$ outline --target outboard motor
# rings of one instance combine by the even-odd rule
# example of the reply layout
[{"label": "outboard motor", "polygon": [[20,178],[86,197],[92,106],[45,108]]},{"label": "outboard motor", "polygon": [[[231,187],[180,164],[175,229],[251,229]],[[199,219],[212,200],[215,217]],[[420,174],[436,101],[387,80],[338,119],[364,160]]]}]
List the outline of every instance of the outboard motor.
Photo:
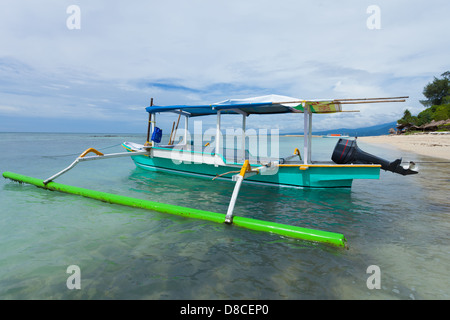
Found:
[{"label": "outboard motor", "polygon": [[380,164],[382,169],[388,171],[404,175],[415,174],[419,172],[415,170],[415,166],[414,162],[410,162],[410,165],[406,168],[401,166],[402,158],[398,159],[392,162],[385,160],[365,152],[358,148],[355,140],[339,139],[336,145],[332,155],[332,159],[335,163],[340,164]]}]

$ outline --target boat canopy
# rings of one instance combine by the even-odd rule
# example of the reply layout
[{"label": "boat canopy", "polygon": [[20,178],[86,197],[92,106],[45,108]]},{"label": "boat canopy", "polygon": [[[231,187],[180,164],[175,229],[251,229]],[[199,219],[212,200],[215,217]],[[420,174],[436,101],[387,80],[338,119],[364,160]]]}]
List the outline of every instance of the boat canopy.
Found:
[{"label": "boat canopy", "polygon": [[308,107],[311,113],[333,113],[342,111],[341,103],[331,100],[303,100],[291,97],[276,95],[267,95],[263,96],[244,99],[231,99],[208,105],[182,105],[160,106],[151,106],[146,108],[147,112],[152,113],[171,112],[184,114],[189,117],[201,116],[217,114],[218,110],[223,114],[242,114],[246,115],[255,114],[268,114],[291,113],[304,113],[305,107]]}]

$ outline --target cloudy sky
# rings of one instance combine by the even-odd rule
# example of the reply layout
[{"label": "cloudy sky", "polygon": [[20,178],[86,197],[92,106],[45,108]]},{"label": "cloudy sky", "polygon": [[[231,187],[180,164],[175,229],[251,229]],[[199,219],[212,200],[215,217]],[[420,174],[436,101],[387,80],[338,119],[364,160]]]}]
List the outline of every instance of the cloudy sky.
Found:
[{"label": "cloudy sky", "polygon": [[[356,107],[362,112],[314,116],[314,130],[345,127],[356,128],[396,121],[407,107],[414,114],[420,112],[423,86],[450,69],[450,18],[450,2],[446,0],[371,0],[315,1],[285,0],[135,0],[131,1],[117,0],[0,0],[0,131],[145,133],[147,115],[144,109],[153,96],[156,105],[185,104],[208,104],[232,98],[243,98],[271,94],[285,95],[302,99],[351,98],[402,96],[410,96],[406,103],[367,104]],[[249,127],[277,128],[284,132],[302,131],[302,117],[281,115],[274,117],[251,116],[247,122]],[[73,20],[75,11],[67,10],[73,4],[80,9],[79,20]],[[374,5],[379,8],[379,21],[374,14],[368,8]],[[176,116],[171,114],[166,121],[171,124]],[[79,29],[73,27],[79,21]]]}]

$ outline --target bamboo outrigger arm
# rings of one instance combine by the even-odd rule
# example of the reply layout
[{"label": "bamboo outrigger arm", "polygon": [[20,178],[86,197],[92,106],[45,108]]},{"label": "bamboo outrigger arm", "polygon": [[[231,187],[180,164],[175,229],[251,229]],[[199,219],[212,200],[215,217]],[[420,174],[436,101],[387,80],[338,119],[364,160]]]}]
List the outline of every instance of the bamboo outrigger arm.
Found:
[{"label": "bamboo outrigger arm", "polygon": [[276,166],[279,163],[270,163],[264,166],[262,166],[252,169],[249,160],[245,160],[245,161],[241,169],[239,174],[232,176],[232,180],[236,182],[232,195],[224,222],[227,224],[233,224],[233,214],[235,205],[240,188],[242,183],[245,178],[258,174],[262,174],[271,168]]},{"label": "bamboo outrigger arm", "polygon": [[[68,167],[43,181],[45,185],[52,181],[63,174],[75,167],[79,162],[104,159],[115,158],[128,156],[147,155],[149,154],[149,150],[145,151],[131,152],[116,153],[108,154],[104,154],[93,148],[89,148],[82,153]],[[87,154],[92,152],[96,154],[96,156],[90,156],[86,157]]]},{"label": "bamboo outrigger arm", "polygon": [[225,223],[230,224],[232,223],[233,215],[234,208],[240,188],[245,176],[247,172],[251,172],[251,168],[250,165],[249,160],[245,160],[244,164],[241,169],[239,175],[233,176],[233,180],[236,179],[236,182],[229,205],[225,219]]}]

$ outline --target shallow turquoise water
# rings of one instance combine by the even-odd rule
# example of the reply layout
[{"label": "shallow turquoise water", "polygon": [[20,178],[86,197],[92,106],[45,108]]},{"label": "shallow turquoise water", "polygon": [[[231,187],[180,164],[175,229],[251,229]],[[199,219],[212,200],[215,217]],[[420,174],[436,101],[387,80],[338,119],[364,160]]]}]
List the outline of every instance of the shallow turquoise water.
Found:
[{"label": "shallow turquoise water", "polygon": [[[346,250],[218,224],[100,202],[95,200],[45,190],[0,178],[0,299],[450,299],[448,271],[449,260],[450,164],[438,159],[405,153],[391,148],[381,148],[359,142],[363,150],[391,160],[401,156],[421,162],[419,175],[405,177],[382,171],[380,180],[354,181],[352,190],[300,190],[244,185],[236,205],[236,214],[265,220],[342,233],[347,237],[350,248]],[[179,176],[137,169],[129,158],[82,163],[56,181],[61,183],[161,202],[225,213],[234,185],[228,182]],[[107,153],[124,151],[119,145],[124,141],[144,142],[145,136],[132,135],[0,133],[0,169],[44,179],[66,167],[85,149],[93,147]],[[312,158],[329,160],[335,140],[317,138]],[[81,272],[81,290],[69,290],[66,285],[68,265],[79,265]],[[365,272],[370,265],[378,265],[381,271],[381,289],[368,289],[366,282],[370,274]],[[290,155],[295,147],[302,147],[302,137],[281,137],[280,146],[283,155]]]}]

